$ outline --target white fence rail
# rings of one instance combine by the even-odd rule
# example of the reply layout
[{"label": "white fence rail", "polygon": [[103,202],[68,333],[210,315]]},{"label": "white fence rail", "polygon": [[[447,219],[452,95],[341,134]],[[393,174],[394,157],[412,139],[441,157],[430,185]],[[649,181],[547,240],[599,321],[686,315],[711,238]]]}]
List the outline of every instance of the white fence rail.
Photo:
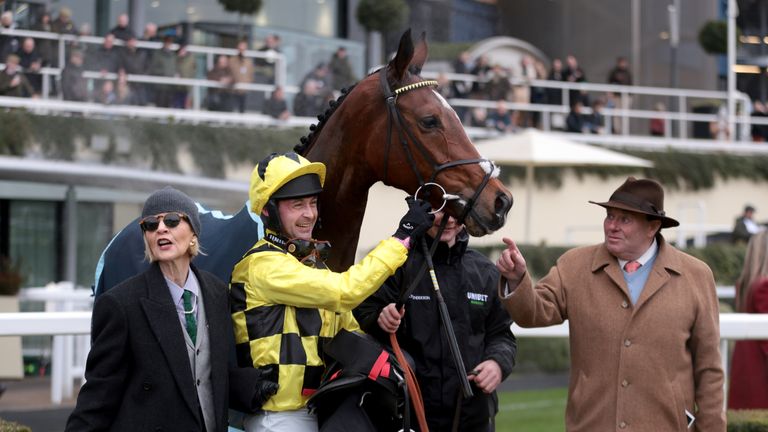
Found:
[{"label": "white fence rail", "polygon": [[[53,364],[51,397],[53,403],[60,403],[64,397],[72,397],[75,379],[82,378],[84,361],[82,357],[73,357],[73,351],[67,351],[63,346],[65,338],[75,335],[86,336],[90,334],[91,312],[32,312],[28,313],[0,313],[0,336],[54,335]],[[721,352],[724,369],[728,377],[728,345],[730,340],[768,339],[768,315],[746,314],[720,314]],[[568,337],[568,324],[563,324],[544,328],[526,329],[513,324],[512,329],[518,338],[535,337]],[[721,287],[726,296],[730,295],[729,287]],[[62,341],[57,348],[56,344],[57,338]]]}]

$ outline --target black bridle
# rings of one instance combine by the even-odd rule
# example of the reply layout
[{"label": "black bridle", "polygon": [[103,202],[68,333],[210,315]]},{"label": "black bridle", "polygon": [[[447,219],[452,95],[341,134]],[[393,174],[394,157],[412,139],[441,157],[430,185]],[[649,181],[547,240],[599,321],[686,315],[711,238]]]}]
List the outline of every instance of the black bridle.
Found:
[{"label": "black bridle", "polygon": [[[483,180],[478,186],[471,198],[463,204],[463,211],[457,220],[460,224],[464,224],[466,217],[472,214],[476,222],[488,231],[492,231],[477,214],[474,208],[478,198],[494,174],[496,168],[492,161],[483,158],[449,161],[441,164],[436,161],[423,145],[413,134],[397,106],[397,96],[409,91],[429,87],[436,87],[439,82],[432,80],[425,80],[406,85],[392,91],[387,79],[386,68],[379,69],[381,89],[384,94],[388,113],[388,121],[386,145],[384,157],[384,182],[386,182],[388,174],[388,163],[391,144],[393,127],[397,124],[398,139],[406,156],[408,163],[416,178],[420,187],[427,183],[436,182],[437,175],[444,170],[468,164],[488,164]],[[413,145],[421,155],[432,167],[432,173],[428,181],[424,181],[417,167],[413,152],[409,143]]]}]

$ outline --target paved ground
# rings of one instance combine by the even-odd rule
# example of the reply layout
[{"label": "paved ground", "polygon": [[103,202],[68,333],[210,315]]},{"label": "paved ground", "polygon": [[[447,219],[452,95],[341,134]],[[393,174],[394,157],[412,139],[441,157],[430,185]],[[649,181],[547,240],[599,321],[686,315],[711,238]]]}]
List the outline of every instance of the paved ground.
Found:
[{"label": "paved ground", "polygon": [[[65,423],[75,404],[75,398],[65,399],[61,405],[53,405],[50,401],[50,378],[29,377],[21,381],[4,382],[7,388],[5,392],[0,398],[0,417],[4,419],[17,422],[31,427],[33,432],[59,432],[63,430]],[[528,374],[524,375],[513,375],[500,385],[499,391],[514,391],[566,387],[568,383],[568,374],[553,375],[535,374]]]}]

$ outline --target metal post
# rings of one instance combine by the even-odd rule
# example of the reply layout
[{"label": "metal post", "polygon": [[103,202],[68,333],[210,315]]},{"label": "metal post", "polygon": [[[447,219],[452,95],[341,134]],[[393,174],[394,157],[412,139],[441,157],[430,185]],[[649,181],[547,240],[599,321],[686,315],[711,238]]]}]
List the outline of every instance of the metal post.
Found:
[{"label": "metal post", "polygon": [[[720,352],[722,364],[722,368],[726,379],[723,380],[724,402],[724,409],[727,409],[728,384],[729,370],[729,343],[728,339],[720,339]],[[729,2],[732,1],[734,0],[729,0]]]},{"label": "metal post", "polygon": [[[128,0],[128,13],[130,21],[130,26],[136,35],[142,35],[145,23],[146,9],[146,0]],[[185,36],[189,42],[189,34]]]},{"label": "metal post", "polygon": [[687,105],[686,98],[682,93],[678,97],[678,111],[680,115],[679,124],[679,139],[687,139],[687,133],[688,123],[685,121],[683,113],[687,112]]},{"label": "metal post", "polygon": [[201,107],[201,89],[199,85],[195,84],[193,87],[192,95],[193,109],[197,111],[199,111]]},{"label": "metal post", "polygon": [[78,231],[77,222],[77,200],[74,186],[69,185],[66,193],[64,207],[64,217],[66,230],[64,234],[65,268],[65,280],[71,282],[74,286],[76,283],[77,261],[77,235]]},{"label": "metal post", "polygon": [[[679,40],[679,32],[680,0],[673,0],[673,4],[668,5],[669,23],[670,58],[670,87],[674,89],[678,88],[678,74],[677,59]],[[676,101],[674,97],[670,96],[669,101],[669,112],[679,111],[679,109],[676,105]],[[673,129],[677,123],[675,122],[670,122],[670,125]],[[670,131],[671,135],[675,135],[674,131]]]},{"label": "metal post", "polygon": [[641,53],[641,34],[640,23],[641,15],[640,0],[631,0],[631,48],[632,56],[631,63],[633,82],[637,85],[641,84],[640,75]]},{"label": "metal post", "polygon": [[531,232],[532,204],[532,199],[534,184],[534,168],[532,164],[529,164],[526,168],[526,207],[525,230],[525,237],[524,237],[526,244],[531,244]]},{"label": "metal post", "polygon": [[49,99],[50,87],[50,83],[51,75],[47,74],[43,74],[42,76],[43,80],[42,85],[42,99],[46,99],[45,100]]},{"label": "metal post", "polygon": [[736,74],[734,68],[736,61],[736,18],[738,15],[738,7],[735,0],[728,0],[727,19],[728,25],[727,38],[728,46],[727,57],[728,61],[727,68],[727,112],[728,136],[729,140],[733,141],[735,131],[736,85]]}]

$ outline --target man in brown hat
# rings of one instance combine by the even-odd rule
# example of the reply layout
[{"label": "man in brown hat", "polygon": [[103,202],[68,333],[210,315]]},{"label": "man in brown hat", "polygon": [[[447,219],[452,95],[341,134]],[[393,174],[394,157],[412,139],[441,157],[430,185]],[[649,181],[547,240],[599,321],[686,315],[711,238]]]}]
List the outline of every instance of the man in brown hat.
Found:
[{"label": "man in brown hat", "polygon": [[713,276],[707,265],[667,244],[659,230],[680,224],[663,212],[663,188],[654,180],[629,178],[611,196],[607,202],[590,202],[606,208],[603,244],[572,249],[561,256],[549,273],[534,286],[526,270],[525,260],[512,240],[505,237],[506,248],[496,264],[501,274],[500,293],[503,304],[513,319],[522,327],[542,327],[569,321],[571,368],[565,430],[570,432],[619,430],[724,432],[726,427],[723,405],[723,373],[719,348],[719,311]]}]

